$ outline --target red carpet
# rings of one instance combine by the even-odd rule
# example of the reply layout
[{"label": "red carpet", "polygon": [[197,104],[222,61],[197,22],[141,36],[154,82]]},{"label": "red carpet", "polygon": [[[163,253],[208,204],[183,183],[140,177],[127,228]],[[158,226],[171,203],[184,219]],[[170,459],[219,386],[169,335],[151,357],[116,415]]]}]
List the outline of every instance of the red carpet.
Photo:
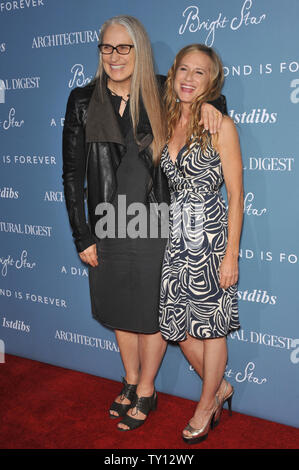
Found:
[{"label": "red carpet", "polygon": [[7,449],[192,449],[299,449],[299,429],[247,416],[234,412],[231,418],[224,409],[220,425],[214,430],[210,432],[207,440],[196,446],[189,446],[183,442],[180,436],[182,430],[191,416],[195,405],[192,401],[159,393],[157,411],[151,413],[150,418],[140,429],[130,432],[119,432],[116,428],[117,420],[110,420],[107,411],[112,400],[120,392],[120,384],[110,380],[6,354],[6,363],[0,365],[0,391],[1,395],[0,410],[0,449]]}]

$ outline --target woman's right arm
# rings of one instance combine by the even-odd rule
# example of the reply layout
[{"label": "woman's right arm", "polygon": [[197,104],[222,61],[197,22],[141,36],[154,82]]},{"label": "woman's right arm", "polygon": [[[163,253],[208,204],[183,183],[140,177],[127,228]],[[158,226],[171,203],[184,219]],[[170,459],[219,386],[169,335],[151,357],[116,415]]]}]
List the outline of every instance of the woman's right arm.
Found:
[{"label": "woman's right arm", "polygon": [[80,120],[76,100],[76,88],[70,94],[67,104],[63,132],[63,174],[62,174],[65,198],[68,215],[76,248],[82,260],[81,253],[85,250],[95,244],[95,238],[92,234],[86,220],[84,200],[84,187],[86,168],[86,157],[84,131],[83,126]]}]

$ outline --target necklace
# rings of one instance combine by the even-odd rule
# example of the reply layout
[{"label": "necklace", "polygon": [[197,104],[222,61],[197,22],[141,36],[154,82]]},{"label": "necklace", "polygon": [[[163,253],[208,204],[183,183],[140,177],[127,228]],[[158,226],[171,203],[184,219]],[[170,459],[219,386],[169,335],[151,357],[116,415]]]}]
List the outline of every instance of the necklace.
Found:
[{"label": "necklace", "polygon": [[127,104],[130,96],[130,94],[125,95],[127,96],[127,99],[123,98],[123,96],[117,94],[112,90],[109,88],[109,89],[113,96],[117,96],[118,97]]}]

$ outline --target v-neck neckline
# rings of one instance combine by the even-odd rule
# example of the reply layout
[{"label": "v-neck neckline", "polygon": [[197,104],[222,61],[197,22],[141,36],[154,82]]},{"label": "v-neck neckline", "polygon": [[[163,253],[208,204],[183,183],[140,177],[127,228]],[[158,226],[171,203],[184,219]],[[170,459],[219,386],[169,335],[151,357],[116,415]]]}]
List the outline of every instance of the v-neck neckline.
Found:
[{"label": "v-neck neckline", "polygon": [[173,165],[176,165],[184,152],[187,146],[187,144],[184,144],[184,145],[179,151],[177,154],[176,158],[174,161],[171,157],[168,144],[166,144],[167,146],[167,150],[168,156]]}]

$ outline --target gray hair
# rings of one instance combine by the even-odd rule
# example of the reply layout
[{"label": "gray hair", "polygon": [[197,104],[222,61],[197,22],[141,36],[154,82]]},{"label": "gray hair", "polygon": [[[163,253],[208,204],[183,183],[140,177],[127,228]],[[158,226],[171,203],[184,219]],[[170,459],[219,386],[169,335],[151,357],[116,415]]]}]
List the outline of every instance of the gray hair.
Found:
[{"label": "gray hair", "polygon": [[[159,157],[161,149],[165,142],[165,122],[163,115],[160,92],[158,87],[154,69],[154,65],[151,44],[149,38],[145,29],[139,20],[131,16],[125,15],[121,15],[110,18],[102,26],[99,41],[101,44],[106,30],[111,25],[118,24],[125,27],[133,42],[135,54],[135,65],[131,81],[130,100],[130,110],[134,133],[136,138],[136,131],[139,120],[139,102],[141,94],[151,125],[154,139],[152,147],[153,149],[155,163]],[[98,68],[95,77],[99,79],[100,90],[103,90],[105,73],[100,53]]]}]

